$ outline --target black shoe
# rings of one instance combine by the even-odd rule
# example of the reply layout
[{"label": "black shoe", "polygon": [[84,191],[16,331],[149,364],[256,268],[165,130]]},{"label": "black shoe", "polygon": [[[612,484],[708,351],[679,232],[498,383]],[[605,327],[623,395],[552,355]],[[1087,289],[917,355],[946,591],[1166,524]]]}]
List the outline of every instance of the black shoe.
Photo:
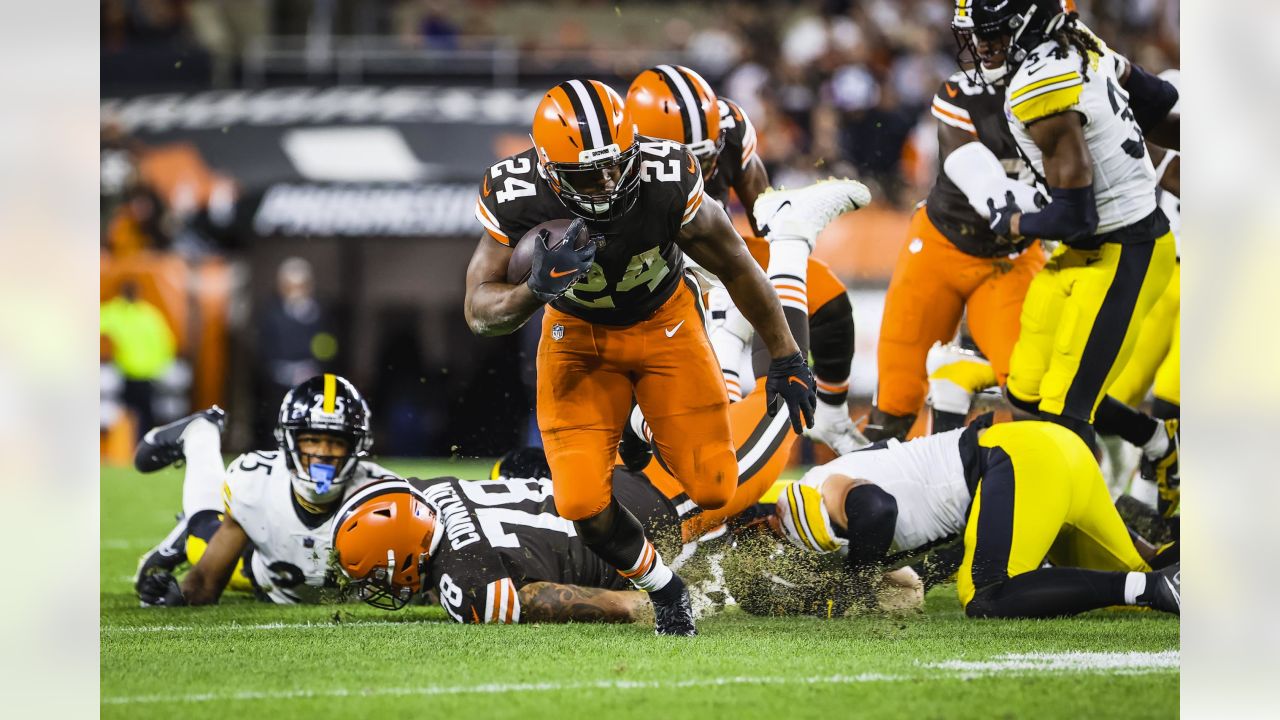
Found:
[{"label": "black shoe", "polygon": [[186,543],[189,534],[187,519],[180,514],[177,526],[155,547],[144,554],[139,560],[134,580],[136,589],[145,577],[160,572],[172,574],[183,564],[187,562]]},{"label": "black shoe", "polygon": [[618,453],[627,469],[634,472],[639,472],[645,469],[652,460],[653,452],[651,445],[634,431],[629,421],[624,426],[618,449]]},{"label": "black shoe", "polygon": [[1166,451],[1160,458],[1148,459],[1144,453],[1140,466],[1141,477],[1157,484],[1158,494],[1157,507],[1161,515],[1166,518],[1172,517],[1178,509],[1180,501],[1179,446],[1179,420],[1175,418],[1162,421],[1161,430],[1166,433],[1168,444]]},{"label": "black shoe", "polygon": [[146,473],[154,472],[169,466],[183,458],[182,434],[194,420],[203,419],[215,424],[220,433],[225,426],[226,416],[225,411],[215,405],[209,408],[164,425],[153,428],[145,434],[135,451],[134,465],[139,472]]},{"label": "black shoe", "polygon": [[1148,587],[1146,593],[1148,600],[1147,604],[1154,609],[1180,615],[1180,561],[1158,571],[1147,573]]},{"label": "black shoe", "polygon": [[655,613],[655,635],[686,636],[691,637],[697,635],[688,589],[684,586],[675,601],[667,603],[659,603],[652,593],[650,597]]},{"label": "black shoe", "polygon": [[1151,543],[1159,545],[1167,543],[1175,539],[1171,530],[1169,521],[1161,515],[1156,509],[1129,495],[1123,495],[1115,500],[1116,510],[1127,527]]}]

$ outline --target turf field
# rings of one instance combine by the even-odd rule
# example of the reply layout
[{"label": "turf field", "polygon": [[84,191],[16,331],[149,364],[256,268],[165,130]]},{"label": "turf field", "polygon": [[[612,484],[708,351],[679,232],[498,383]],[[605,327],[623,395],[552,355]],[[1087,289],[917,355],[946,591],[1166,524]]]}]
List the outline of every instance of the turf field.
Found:
[{"label": "turf field", "polygon": [[[791,718],[880,717],[948,718],[1035,717],[1171,717],[1178,713],[1178,619],[1146,612],[1103,611],[1072,620],[1024,622],[964,620],[951,585],[930,592],[925,614],[828,620],[807,618],[761,619],[733,610],[702,620],[697,639],[656,638],[648,626],[458,626],[436,608],[387,613],[361,606],[275,607],[232,595],[212,608],[140,609],[130,586],[136,560],[171,528],[180,503],[180,471],[143,477],[126,470],[103,469],[101,493],[101,711],[106,718],[155,718],[479,717],[580,716],[658,718],[674,716]],[[407,474],[486,477],[489,463],[387,462],[387,466]]]}]

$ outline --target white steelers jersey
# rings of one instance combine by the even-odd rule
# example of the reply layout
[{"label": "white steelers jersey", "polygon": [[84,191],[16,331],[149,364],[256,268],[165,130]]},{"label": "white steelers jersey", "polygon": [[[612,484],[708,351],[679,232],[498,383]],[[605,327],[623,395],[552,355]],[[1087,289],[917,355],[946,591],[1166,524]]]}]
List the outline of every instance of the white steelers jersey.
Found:
[{"label": "white steelers jersey", "polygon": [[1004,111],[1018,146],[1040,178],[1045,178],[1042,153],[1032,140],[1027,128],[1034,121],[1066,111],[1079,112],[1084,118],[1084,135],[1093,163],[1093,184],[1099,221],[1096,233],[1101,234],[1130,225],[1150,215],[1156,208],[1155,193],[1157,178],[1141,132],[1130,108],[1128,94],[1120,85],[1116,73],[1125,66],[1125,59],[1103,47],[1103,55],[1092,54],[1087,71],[1082,75],[1080,54],[1073,48],[1063,51],[1055,41],[1047,41],[1030,53],[1008,84]]},{"label": "white steelers jersey", "polygon": [[800,480],[820,491],[823,482],[834,474],[865,480],[879,486],[896,499],[898,512],[890,554],[911,554],[963,536],[971,496],[967,487],[959,450],[959,440],[965,429],[961,428],[901,443],[895,439],[844,455],[826,464],[812,468]]},{"label": "white steelers jersey", "polygon": [[[314,526],[304,521],[293,499],[293,488],[283,454],[276,450],[250,452],[240,456],[229,465],[223,488],[223,498],[227,513],[244,529],[254,547],[249,569],[256,588],[274,602],[284,604],[317,602],[325,596],[324,587],[333,587],[328,567],[331,544],[332,515],[322,518]],[[380,479],[397,476],[376,463],[360,461],[344,494],[344,499],[362,486]]]}]

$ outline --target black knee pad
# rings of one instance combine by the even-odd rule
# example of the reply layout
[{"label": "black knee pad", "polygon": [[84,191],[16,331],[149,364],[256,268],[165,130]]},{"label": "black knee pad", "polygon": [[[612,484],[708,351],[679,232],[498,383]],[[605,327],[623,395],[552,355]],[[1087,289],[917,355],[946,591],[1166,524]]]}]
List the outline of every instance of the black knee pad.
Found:
[{"label": "black knee pad", "polygon": [[190,536],[199,538],[208,543],[222,523],[222,513],[215,510],[204,510],[194,514],[188,521],[187,529]]}]

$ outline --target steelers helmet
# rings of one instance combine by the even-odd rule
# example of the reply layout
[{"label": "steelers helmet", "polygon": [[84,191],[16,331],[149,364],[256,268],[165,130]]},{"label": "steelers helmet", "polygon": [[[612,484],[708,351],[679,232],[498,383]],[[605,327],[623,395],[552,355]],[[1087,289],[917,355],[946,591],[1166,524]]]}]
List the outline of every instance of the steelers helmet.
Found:
[{"label": "steelers helmet", "polygon": [[633,129],[624,123],[623,101],[616,91],[599,81],[574,79],[559,84],[546,93],[536,109],[531,134],[541,173],[557,197],[572,214],[591,221],[606,222],[620,219],[634,204],[639,195],[640,177],[639,147]]},{"label": "steelers helmet", "polygon": [[[324,374],[309,379],[291,389],[285,396],[280,407],[275,435],[278,446],[289,470],[294,490],[300,499],[312,504],[324,505],[340,498],[360,459],[367,456],[373,441],[370,425],[370,411],[364,398],[354,385],[344,378],[333,374]],[[348,451],[342,456],[309,456],[306,463],[298,443],[298,436],[310,433],[329,434],[345,439]]]},{"label": "steelers helmet", "polygon": [[[1034,48],[1046,40],[1050,34],[1077,17],[1074,0],[956,0],[952,29],[960,49],[957,58],[961,65],[973,64],[975,79],[987,83],[1001,82],[1012,74]],[[986,67],[976,39],[1005,39],[1005,60],[997,66]]]},{"label": "steelers helmet", "polygon": [[709,178],[714,171],[716,161],[725,144],[727,130],[721,130],[718,98],[704,78],[690,68],[678,65],[659,65],[642,71],[633,81],[626,95],[626,124],[633,126],[638,134],[682,143],[691,151],[702,167],[704,179]]},{"label": "steelers helmet", "polygon": [[396,610],[408,604],[424,590],[427,581],[429,560],[440,540],[438,513],[421,493],[404,480],[389,479],[370,484],[360,489],[344,502],[335,517],[331,544],[336,565],[349,580],[348,591],[358,599],[379,609]]}]

